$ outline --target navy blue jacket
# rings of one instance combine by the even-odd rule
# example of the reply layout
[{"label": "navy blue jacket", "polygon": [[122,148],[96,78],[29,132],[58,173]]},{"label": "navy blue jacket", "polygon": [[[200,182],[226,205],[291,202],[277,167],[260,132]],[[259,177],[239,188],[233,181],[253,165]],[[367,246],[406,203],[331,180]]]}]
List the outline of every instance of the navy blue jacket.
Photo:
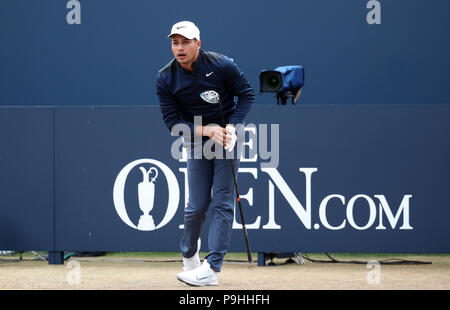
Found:
[{"label": "navy blue jacket", "polygon": [[[222,125],[218,104],[210,104],[201,99],[200,94],[207,90],[214,90],[219,93],[223,107],[226,124],[242,124],[255,98],[255,93],[239,68],[230,57],[216,53],[200,50],[197,60],[192,64],[193,72],[184,70],[175,59],[171,61],[159,71],[156,83],[156,90],[159,98],[162,117],[170,131],[175,124],[187,124],[191,130],[191,138],[194,134],[194,116],[202,116],[202,125],[213,123]],[[237,102],[233,101],[235,96],[239,98]]]}]

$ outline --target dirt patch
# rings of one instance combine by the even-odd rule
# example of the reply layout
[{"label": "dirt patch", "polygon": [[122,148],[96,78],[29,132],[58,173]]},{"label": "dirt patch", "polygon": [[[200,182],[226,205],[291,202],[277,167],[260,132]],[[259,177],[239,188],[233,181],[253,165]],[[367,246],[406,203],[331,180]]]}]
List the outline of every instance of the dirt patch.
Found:
[{"label": "dirt patch", "polygon": [[[219,286],[206,289],[257,290],[302,290],[317,289],[336,290],[383,289],[450,290],[450,257],[430,256],[409,256],[408,260],[432,261],[432,265],[380,265],[378,275],[374,274],[374,269],[363,265],[314,263],[307,261],[303,265],[293,264],[283,264],[286,260],[274,260],[280,265],[274,266],[257,267],[256,263],[250,264],[243,262],[224,262],[222,271],[219,275]],[[172,290],[199,289],[184,284],[176,280],[176,274],[181,271],[181,262],[175,262],[168,258],[162,258],[145,261],[145,257],[130,258],[105,257],[101,258],[71,258],[62,265],[50,265],[45,261],[27,260],[11,262],[0,261],[0,289],[94,289],[107,290],[111,289],[126,290],[130,289],[137,290]]]}]

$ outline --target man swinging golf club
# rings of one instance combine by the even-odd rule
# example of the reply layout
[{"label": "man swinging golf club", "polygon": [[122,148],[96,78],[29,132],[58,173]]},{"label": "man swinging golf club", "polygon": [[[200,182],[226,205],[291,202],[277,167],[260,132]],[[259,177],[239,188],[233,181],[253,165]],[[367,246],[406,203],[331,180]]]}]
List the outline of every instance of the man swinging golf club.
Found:
[{"label": "man swinging golf club", "polygon": [[[242,124],[255,98],[255,93],[239,68],[232,59],[218,53],[201,50],[200,32],[194,23],[186,21],[174,24],[168,36],[171,40],[172,52],[175,58],[159,71],[156,83],[156,89],[164,122],[172,133],[175,126],[184,125],[190,129],[191,135],[184,134],[184,145],[188,150],[187,173],[189,189],[189,197],[184,216],[184,230],[180,245],[183,261],[183,272],[177,274],[177,279],[188,284],[197,286],[218,285],[217,274],[221,269],[224,257],[230,244],[234,214],[234,205],[237,170],[239,166],[239,155],[235,146],[237,140],[236,125]],[[199,240],[206,212],[210,206],[212,208],[208,239],[209,252],[201,265],[198,253],[200,244]],[[215,152],[225,152],[225,155],[211,158],[195,153],[211,140],[215,142],[212,146]],[[200,116],[203,124],[199,125],[193,119]],[[246,234],[248,253],[250,253]],[[231,160],[227,153],[232,153]],[[238,98],[237,102],[234,101],[234,96]],[[196,148],[196,143],[201,145]],[[220,110],[218,103],[220,99]]]}]

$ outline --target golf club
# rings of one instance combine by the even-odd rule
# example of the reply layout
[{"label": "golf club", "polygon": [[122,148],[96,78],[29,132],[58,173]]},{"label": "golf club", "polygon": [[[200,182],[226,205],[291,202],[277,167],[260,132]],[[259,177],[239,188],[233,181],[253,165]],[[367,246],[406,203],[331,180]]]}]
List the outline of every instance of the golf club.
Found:
[{"label": "golf club", "polygon": [[[234,166],[233,159],[229,159],[232,171],[234,184],[235,189],[237,198],[242,225],[244,236],[246,246],[247,250],[248,262],[251,263],[252,259],[250,247],[244,217],[240,200],[240,198],[236,178]],[[200,96],[203,100],[211,104],[219,104],[220,113],[222,121],[223,128],[227,127],[224,118],[222,105],[219,94],[216,91],[210,90],[201,93]]]}]

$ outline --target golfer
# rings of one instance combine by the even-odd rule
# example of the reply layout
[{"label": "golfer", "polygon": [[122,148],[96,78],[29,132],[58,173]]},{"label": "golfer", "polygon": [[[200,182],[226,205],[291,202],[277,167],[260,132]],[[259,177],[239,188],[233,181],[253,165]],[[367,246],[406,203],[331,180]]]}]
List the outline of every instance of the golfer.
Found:
[{"label": "golfer", "polygon": [[[188,284],[197,286],[218,285],[217,273],[221,271],[223,260],[230,244],[234,214],[234,202],[235,196],[233,176],[229,160],[225,157],[227,152],[234,152],[234,164],[236,176],[239,165],[239,155],[235,146],[237,140],[236,125],[242,124],[255,98],[255,93],[239,68],[232,59],[218,53],[201,50],[200,32],[194,23],[186,21],[174,24],[169,35],[174,59],[159,71],[156,84],[163,120],[171,132],[175,125],[184,124],[191,130],[191,135],[184,135],[184,146],[188,149],[187,172],[189,191],[188,204],[184,212],[184,230],[180,245],[183,261],[183,272],[177,274],[177,279]],[[199,257],[200,236],[208,207],[212,208],[208,239],[209,252],[201,265]],[[216,124],[222,124],[219,106],[203,101],[200,95],[210,90],[214,90],[219,94],[222,102],[226,128]],[[205,143],[212,143],[214,149],[223,152],[223,156],[208,158],[202,154],[194,154],[195,149],[202,151]],[[194,117],[201,117],[202,126],[194,122]],[[194,148],[195,140],[201,143],[200,148]]]}]

